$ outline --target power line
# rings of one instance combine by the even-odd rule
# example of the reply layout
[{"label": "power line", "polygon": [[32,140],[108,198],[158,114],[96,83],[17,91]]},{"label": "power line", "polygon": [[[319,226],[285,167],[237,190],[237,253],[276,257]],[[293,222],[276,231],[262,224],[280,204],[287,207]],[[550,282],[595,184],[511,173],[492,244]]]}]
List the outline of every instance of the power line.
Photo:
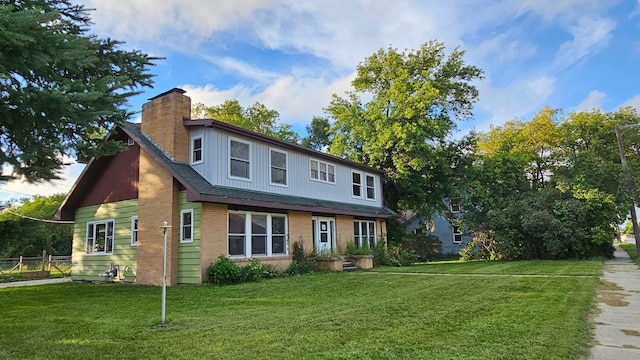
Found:
[{"label": "power line", "polygon": [[76,222],[72,221],[61,221],[42,219],[36,218],[20,214],[7,209],[4,211],[6,212],[13,215],[27,219],[35,221],[45,222],[46,223],[67,224],[73,224]]}]

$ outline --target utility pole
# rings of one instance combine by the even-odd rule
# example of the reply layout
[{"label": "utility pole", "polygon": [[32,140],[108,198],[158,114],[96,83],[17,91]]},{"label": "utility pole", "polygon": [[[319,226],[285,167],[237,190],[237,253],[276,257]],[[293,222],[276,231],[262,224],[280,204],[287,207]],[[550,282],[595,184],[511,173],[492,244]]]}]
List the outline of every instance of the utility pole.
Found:
[{"label": "utility pole", "polygon": [[[630,182],[630,177],[628,169],[627,161],[625,153],[625,149],[622,137],[621,129],[619,125],[615,125],[615,130],[617,138],[619,149],[622,167],[623,167],[624,178],[628,185]],[[635,196],[632,192],[630,196],[631,197],[632,203],[630,212],[634,235],[634,239],[636,244],[636,252],[640,260],[640,230],[637,223],[636,206]]]}]

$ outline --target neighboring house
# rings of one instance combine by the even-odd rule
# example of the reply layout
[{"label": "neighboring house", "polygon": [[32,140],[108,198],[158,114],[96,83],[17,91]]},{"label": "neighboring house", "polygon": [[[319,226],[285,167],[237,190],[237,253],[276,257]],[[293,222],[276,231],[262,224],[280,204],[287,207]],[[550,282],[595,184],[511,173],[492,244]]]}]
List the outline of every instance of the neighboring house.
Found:
[{"label": "neighboring house", "polygon": [[382,205],[381,170],[359,164],[211,119],[190,119],[191,101],[181,89],[174,89],[153,98],[143,106],[141,124],[128,123],[115,129],[112,138],[128,144],[128,149],[115,155],[91,160],[63,202],[56,215],[59,220],[75,220],[72,279],[97,280],[113,267],[119,271],[114,280],[156,285],[161,284],[163,268],[163,220],[170,224],[167,242],[167,281],[168,285],[201,283],[206,281],[206,268],[222,254],[243,265],[252,257],[284,269],[290,264],[294,242],[301,242],[307,252],[325,253],[345,248],[348,242],[375,244],[378,238],[386,236],[386,220],[396,214]]},{"label": "neighboring house", "polygon": [[405,212],[401,220],[406,234],[425,234],[432,235],[438,238],[442,242],[441,253],[446,255],[451,254],[457,255],[471,240],[471,235],[463,233],[461,227],[456,224],[454,219],[460,216],[461,209],[458,201],[446,199],[445,203],[448,208],[446,214],[436,211],[430,219],[411,212]]}]

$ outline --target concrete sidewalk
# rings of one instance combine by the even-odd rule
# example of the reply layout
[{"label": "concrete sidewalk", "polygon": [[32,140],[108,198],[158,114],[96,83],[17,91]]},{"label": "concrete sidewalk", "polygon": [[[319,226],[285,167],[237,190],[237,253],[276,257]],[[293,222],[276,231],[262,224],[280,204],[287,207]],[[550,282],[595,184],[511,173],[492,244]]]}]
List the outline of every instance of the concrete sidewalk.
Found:
[{"label": "concrete sidewalk", "polygon": [[58,283],[71,282],[71,277],[65,277],[63,278],[56,278],[48,279],[32,280],[20,281],[6,282],[0,283],[0,289],[5,288],[11,287],[26,286],[33,286],[45,284],[51,284]]},{"label": "concrete sidewalk", "polygon": [[591,350],[590,360],[627,360],[640,359],[640,269],[623,249],[616,247],[614,258],[605,261],[601,281],[605,284],[600,287],[597,297],[597,303],[598,311],[594,318],[595,326],[595,345]]}]

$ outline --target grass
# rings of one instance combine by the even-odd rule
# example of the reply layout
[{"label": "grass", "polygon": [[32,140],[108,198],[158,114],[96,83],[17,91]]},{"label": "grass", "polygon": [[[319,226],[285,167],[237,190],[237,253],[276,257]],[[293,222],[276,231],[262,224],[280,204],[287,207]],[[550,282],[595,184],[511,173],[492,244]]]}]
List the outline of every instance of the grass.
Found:
[{"label": "grass", "polygon": [[[223,287],[201,286],[169,288],[167,296],[167,324],[160,325],[160,288],[147,286],[80,284],[70,283],[0,289],[0,358],[22,359],[117,358],[153,359],[542,359],[578,359],[588,353],[591,331],[589,316],[602,261],[569,262],[559,261],[542,264],[540,273],[571,276],[512,277],[508,276],[419,276],[379,273],[319,273]],[[467,269],[478,274],[504,274],[534,271],[535,264],[477,262]],[[460,269],[459,263],[437,265],[438,272],[453,274]],[[433,265],[420,265],[408,268],[418,273]]]},{"label": "grass", "polygon": [[637,255],[636,244],[630,243],[619,243],[618,245],[628,253],[630,257],[636,264],[640,266],[640,260],[639,260]]}]

